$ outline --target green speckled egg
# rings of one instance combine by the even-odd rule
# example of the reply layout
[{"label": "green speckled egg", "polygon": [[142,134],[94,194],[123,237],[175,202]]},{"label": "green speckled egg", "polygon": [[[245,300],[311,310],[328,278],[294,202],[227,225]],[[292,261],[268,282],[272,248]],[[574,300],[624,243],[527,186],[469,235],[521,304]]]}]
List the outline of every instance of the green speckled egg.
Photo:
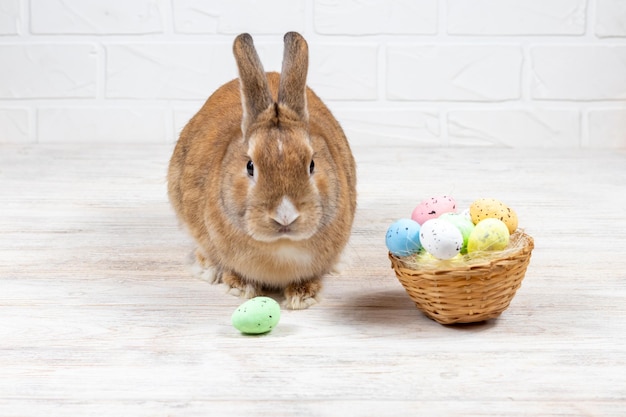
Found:
[{"label": "green speckled egg", "polygon": [[241,332],[247,334],[259,334],[266,333],[273,329],[278,324],[280,317],[280,306],[273,298],[259,296],[251,299],[243,303],[233,313],[231,319],[232,325]]}]

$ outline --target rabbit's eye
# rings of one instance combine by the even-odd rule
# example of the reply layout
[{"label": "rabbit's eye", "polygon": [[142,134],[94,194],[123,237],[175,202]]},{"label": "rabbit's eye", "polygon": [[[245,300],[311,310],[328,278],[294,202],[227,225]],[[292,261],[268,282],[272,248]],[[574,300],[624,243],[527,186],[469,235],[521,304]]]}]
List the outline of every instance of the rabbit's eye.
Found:
[{"label": "rabbit's eye", "polygon": [[313,160],[311,160],[309,168],[309,173],[312,174],[313,174],[315,168],[315,164]]},{"label": "rabbit's eye", "polygon": [[250,160],[249,160],[246,167],[248,175],[251,177],[255,176],[254,175],[254,165],[252,161]]}]

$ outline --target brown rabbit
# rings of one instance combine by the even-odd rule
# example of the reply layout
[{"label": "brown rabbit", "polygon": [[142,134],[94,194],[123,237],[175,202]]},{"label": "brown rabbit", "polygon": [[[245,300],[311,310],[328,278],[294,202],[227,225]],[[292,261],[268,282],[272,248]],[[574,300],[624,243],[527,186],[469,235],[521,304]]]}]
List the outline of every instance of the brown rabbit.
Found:
[{"label": "brown rabbit", "polygon": [[239,79],[232,80],[215,91],[182,131],[169,165],[168,180],[169,197],[179,218],[197,242],[196,262],[202,275],[214,283],[223,282],[235,293],[249,298],[270,290],[284,290],[286,306],[293,309],[306,308],[316,302],[323,275],[329,273],[337,263],[349,238],[356,207],[356,175],[354,159],[343,131],[328,109],[306,84],[308,65],[308,47],[304,38],[296,32],[286,33],[282,73],[265,73],[249,34],[241,34],[234,41],[233,50],[239,72]]}]

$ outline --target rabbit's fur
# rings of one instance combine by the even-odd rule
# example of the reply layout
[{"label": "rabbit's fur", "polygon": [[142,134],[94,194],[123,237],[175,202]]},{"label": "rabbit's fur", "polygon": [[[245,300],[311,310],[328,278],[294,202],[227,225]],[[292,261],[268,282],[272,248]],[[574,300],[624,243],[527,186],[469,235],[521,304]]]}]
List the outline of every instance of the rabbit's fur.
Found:
[{"label": "rabbit's fur", "polygon": [[349,238],[356,207],[356,172],[354,159],[343,131],[326,106],[306,85],[308,65],[308,46],[303,37],[294,32],[286,33],[282,74],[264,72],[250,35],[242,34],[236,38],[233,49],[240,77],[227,83],[212,94],[201,109],[184,128],[171,158],[168,175],[168,189],[170,200],[179,218],[197,242],[196,258],[205,277],[215,282],[222,282],[241,295],[251,298],[268,290],[284,290],[286,306],[295,309],[305,308],[316,302],[322,276],[334,269]]}]

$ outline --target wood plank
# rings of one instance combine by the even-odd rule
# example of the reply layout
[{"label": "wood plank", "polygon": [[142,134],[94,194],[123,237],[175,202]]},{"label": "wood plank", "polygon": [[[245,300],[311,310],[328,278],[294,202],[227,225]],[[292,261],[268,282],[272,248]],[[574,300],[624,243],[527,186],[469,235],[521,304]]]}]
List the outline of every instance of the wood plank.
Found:
[{"label": "wood plank", "polygon": [[[357,142],[352,143],[359,168],[359,209],[348,252],[351,262],[341,276],[326,277],[322,303],[304,311],[284,311],[279,327],[263,337],[243,337],[229,325],[230,314],[242,301],[188,274],[183,262],[193,244],[178,226],[167,201],[164,177],[171,146],[0,146],[0,416],[131,415],[135,416],[374,415],[422,414],[459,416],[536,415],[622,415],[626,402],[626,262],[623,252],[626,242],[626,152],[515,149],[427,149],[404,143]],[[495,196],[517,209],[521,224],[535,239],[536,247],[527,275],[510,308],[497,320],[466,326],[441,326],[420,314],[393,275],[384,246],[384,231],[394,219],[408,216],[420,199],[449,192],[465,207],[475,198]]]}]

